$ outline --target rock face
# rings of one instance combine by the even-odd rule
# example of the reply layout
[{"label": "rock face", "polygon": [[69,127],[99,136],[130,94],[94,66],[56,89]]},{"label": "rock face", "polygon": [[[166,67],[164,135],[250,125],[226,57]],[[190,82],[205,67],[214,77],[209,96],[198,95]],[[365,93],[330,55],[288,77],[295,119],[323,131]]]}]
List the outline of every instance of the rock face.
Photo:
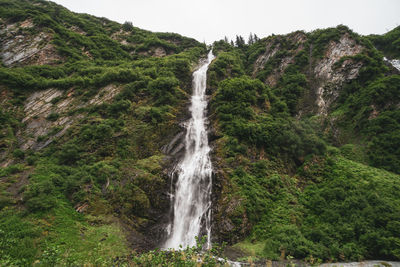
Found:
[{"label": "rock face", "polygon": [[72,112],[76,109],[86,107],[90,105],[98,105],[107,102],[111,102],[115,95],[119,93],[122,88],[111,84],[100,89],[98,93],[93,98],[86,102],[83,102],[74,95],[74,90],[65,91],[54,89],[49,89],[35,92],[28,97],[24,105],[25,118],[21,121],[27,125],[18,133],[20,148],[24,150],[30,149],[39,150],[50,144],[54,139],[62,136],[70,126],[85,116],[82,114],[76,114]]},{"label": "rock face", "polygon": [[[287,67],[294,62],[294,57],[304,48],[304,44],[306,41],[306,35],[302,32],[296,32],[288,35],[287,37],[294,49],[290,54],[282,58],[278,66],[267,76],[266,81],[267,84],[272,87],[275,86]],[[260,55],[255,62],[252,76],[255,77],[257,73],[263,69],[265,65],[269,60],[273,59],[276,54],[280,51],[281,47],[281,37],[276,37],[276,38],[269,40],[266,45],[264,54]]]},{"label": "rock face", "polygon": [[18,23],[5,25],[3,29],[0,32],[0,45],[1,49],[0,56],[2,61],[6,66],[10,66],[18,64],[31,64],[36,65],[55,64],[63,59],[56,51],[55,47],[50,43],[52,39],[52,34],[45,32],[40,32],[34,35],[30,29],[34,27],[32,20],[26,20],[20,23]]},{"label": "rock face", "polygon": [[157,47],[154,52],[154,55],[152,56],[158,57],[162,57],[167,55],[167,54],[164,48],[160,47]]},{"label": "rock face", "polygon": [[152,47],[152,48],[146,51],[142,51],[138,53],[139,55],[148,56],[159,57],[163,57],[167,55],[168,55],[164,48],[162,47]]},{"label": "rock face", "polygon": [[75,119],[71,116],[61,116],[59,115],[66,112],[72,108],[73,97],[69,97],[57,103],[51,102],[63,95],[63,91],[55,89],[47,89],[47,90],[36,92],[29,96],[24,106],[24,110],[26,115],[22,122],[26,124],[26,126],[19,134],[19,139],[21,150],[33,149],[38,150],[45,147],[49,144],[56,138],[62,136],[71,125]]},{"label": "rock face", "polygon": [[264,54],[258,57],[254,64],[253,77],[262,69],[263,69],[265,64],[277,53],[279,49],[279,45],[278,45],[274,47],[272,42],[268,42],[265,49],[266,50]]},{"label": "rock face", "polygon": [[352,59],[344,60],[342,64],[336,68],[334,66],[343,56],[353,56],[360,53],[362,50],[362,46],[357,44],[348,34],[342,36],[339,42],[330,42],[324,57],[315,67],[313,70],[318,84],[316,91],[317,98],[316,103],[318,107],[318,114],[322,115],[326,115],[331,104],[336,100],[340,93],[343,82],[351,80],[356,78],[362,65],[361,63],[355,63]]},{"label": "rock face", "polygon": [[[326,115],[331,105],[338,97],[344,83],[357,78],[362,64],[351,59],[345,59],[338,67],[337,63],[344,57],[350,57],[361,53],[364,47],[359,44],[347,33],[343,34],[338,41],[330,41],[326,48],[322,58],[312,58],[313,49],[312,42],[308,40],[306,34],[299,32],[284,36],[277,36],[267,39],[264,53],[259,56],[254,63],[253,72],[253,77],[263,70],[267,63],[272,60],[278,60],[278,64],[270,72],[265,79],[265,83],[272,87],[276,86],[280,78],[284,73],[287,67],[294,62],[295,58],[302,51],[307,53],[309,62],[308,71],[309,88],[304,97],[306,102],[312,100],[312,107],[299,107],[299,115],[306,111],[310,111],[319,115]],[[289,52],[281,56],[279,53],[280,49],[284,49]],[[285,43],[290,45],[282,47]]]}]

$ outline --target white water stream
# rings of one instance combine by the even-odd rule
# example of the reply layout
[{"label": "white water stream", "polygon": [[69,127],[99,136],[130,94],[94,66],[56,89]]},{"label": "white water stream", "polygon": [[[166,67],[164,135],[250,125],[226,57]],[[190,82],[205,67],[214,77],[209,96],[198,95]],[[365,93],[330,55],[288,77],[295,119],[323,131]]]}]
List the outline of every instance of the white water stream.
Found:
[{"label": "white water stream", "polygon": [[385,57],[384,56],[384,61],[387,61],[388,62],[394,67],[398,70],[400,71],[400,60],[398,59],[394,59],[390,60]]},{"label": "white water stream", "polygon": [[206,91],[206,82],[208,66],[214,58],[211,50],[206,60],[201,64],[200,68],[193,73],[193,91],[190,108],[191,114],[191,119],[186,122],[185,151],[184,157],[176,167],[173,177],[177,177],[174,193],[170,196],[173,203],[173,219],[168,229],[168,238],[164,246],[166,248],[172,248],[179,249],[180,245],[184,248],[196,245],[196,241],[195,237],[200,237],[205,234],[207,235],[207,248],[211,247],[211,208],[212,166],[209,154],[210,150],[206,127],[206,110],[207,106]]}]

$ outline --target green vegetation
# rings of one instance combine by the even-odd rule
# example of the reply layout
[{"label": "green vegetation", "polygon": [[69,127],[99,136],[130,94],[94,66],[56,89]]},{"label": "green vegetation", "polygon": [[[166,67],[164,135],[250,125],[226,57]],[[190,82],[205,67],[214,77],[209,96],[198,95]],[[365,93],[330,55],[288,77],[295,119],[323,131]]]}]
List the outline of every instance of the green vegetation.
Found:
[{"label": "green vegetation", "polygon": [[[227,156],[234,156],[236,152],[246,153],[246,145],[257,147],[259,149],[265,149],[269,155],[284,158],[290,158],[295,161],[300,160],[309,154],[316,153],[322,153],[325,149],[323,141],[318,138],[306,122],[299,123],[287,115],[285,104],[274,97],[270,97],[272,94],[265,85],[258,80],[254,80],[245,77],[225,80],[219,84],[219,88],[212,104],[215,108],[221,129],[228,139]],[[240,145],[241,149],[235,143]]]},{"label": "green vegetation", "polygon": [[[168,202],[164,193],[168,190],[167,176],[163,172],[166,161],[160,150],[179,130],[179,118],[186,108],[186,101],[191,89],[191,74],[200,57],[206,53],[206,46],[194,40],[176,34],[148,32],[137,28],[131,23],[119,24],[105,19],[82,14],[76,14],[49,1],[18,1],[0,0],[0,16],[3,23],[21,23],[26,20],[33,22],[34,27],[23,34],[34,35],[44,31],[52,36],[51,42],[63,59],[53,65],[29,65],[21,64],[11,67],[0,66],[1,89],[7,97],[1,105],[0,114],[1,131],[0,140],[2,157],[14,159],[10,166],[0,169],[0,265],[15,266],[89,265],[100,266],[109,266],[119,262],[123,264],[134,263],[141,266],[154,262],[137,255],[131,255],[127,239],[128,231],[146,232],[148,226],[157,223],[153,215],[167,210]],[[66,112],[53,111],[44,118],[47,123],[58,123],[67,117],[74,117],[83,114],[66,132],[62,137],[53,137],[64,128],[56,125],[46,134],[34,139],[41,143],[56,138],[50,145],[39,151],[19,149],[17,134],[27,125],[20,122],[24,118],[23,103],[31,93],[41,89],[54,88],[66,91],[63,95],[53,99],[49,104],[56,105],[70,97],[86,103],[96,95],[101,98],[104,93],[101,89],[109,85],[117,90],[114,98],[98,105],[74,106]],[[151,57],[156,48],[163,48],[168,53],[163,57]],[[156,252],[168,262],[176,258],[167,253]],[[188,261],[194,262],[191,253]],[[208,258],[209,266],[214,259]]]},{"label": "green vegetation", "polygon": [[198,240],[197,245],[193,247],[182,248],[181,250],[165,250],[167,251],[157,250],[152,251],[139,255],[133,255],[132,259],[128,259],[128,262],[134,266],[211,266],[226,266],[226,260],[221,257],[222,248],[218,246],[213,247],[211,250],[203,251],[203,246],[206,242],[206,238],[201,240]]},{"label": "green vegetation", "polygon": [[[313,158],[301,167],[298,179],[292,179],[276,176],[271,176],[265,180],[269,193],[267,198],[265,215],[256,226],[251,241],[257,243],[265,239],[264,251],[258,253],[268,258],[278,259],[282,253],[299,258],[312,257],[331,261],[354,260],[358,261],[368,258],[379,258],[398,259],[398,238],[395,230],[388,225],[397,225],[399,219],[394,210],[398,209],[397,182],[398,176],[389,173],[347,160],[339,156],[330,155],[324,158]],[[302,182],[301,177],[311,178],[314,182],[308,185],[302,192],[295,188]]]},{"label": "green vegetation", "polygon": [[[399,260],[399,241],[396,228],[400,221],[398,215],[398,175],[383,170],[399,173],[398,148],[398,96],[399,86],[398,75],[388,75],[388,69],[384,64],[381,53],[372,46],[368,39],[357,35],[344,26],[306,33],[297,32],[284,36],[271,36],[248,45],[231,45],[224,41],[215,42],[218,58],[210,65],[209,85],[214,88],[211,106],[217,138],[217,166],[228,177],[229,185],[238,193],[242,203],[229,216],[236,229],[250,222],[250,230],[242,236],[246,239],[234,245],[249,255],[277,260],[289,257],[301,258],[313,263],[324,261],[343,261],[381,258]],[[364,47],[362,52],[353,57],[343,57],[334,66],[338,69],[345,60],[351,60],[355,64],[362,64],[358,78],[344,84],[337,101],[331,108],[326,118],[315,117],[309,110],[311,93],[316,81],[309,70],[324,57],[328,44],[336,42],[345,34]],[[267,51],[266,46],[270,52],[278,48],[260,68],[255,61]],[[291,63],[279,71],[284,61],[289,59]],[[223,189],[224,194],[231,194],[232,190]],[[340,150],[330,145],[341,145]],[[367,165],[375,166],[382,169],[376,169]]]},{"label": "green vegetation", "polygon": [[[92,265],[97,266],[124,265],[143,266],[198,266],[200,260],[204,266],[217,266],[225,264],[213,256],[220,256],[221,248],[202,253],[202,241],[198,246],[177,251],[132,252],[132,249],[148,250],[151,246],[136,245],[141,237],[156,239],[153,227],[168,210],[170,183],[167,171],[175,159],[162,153],[164,147],[182,130],[180,124],[185,119],[192,82],[192,73],[201,57],[206,55],[206,46],[192,39],[171,33],[154,33],[139,29],[131,21],[122,24],[84,14],[76,14],[50,1],[0,0],[0,25],[33,22],[33,28],[18,27],[19,33],[29,37],[45,32],[49,37],[47,41],[61,58],[52,65],[16,64],[10,67],[0,66],[0,125],[0,154],[2,167],[0,171],[0,266]],[[208,89],[211,96],[209,114],[215,173],[216,214],[214,223],[222,233],[218,237],[253,256],[274,260],[293,257],[311,262],[375,259],[400,260],[400,189],[398,184],[400,171],[400,129],[399,94],[400,76],[387,68],[381,56],[397,57],[399,32],[397,28],[382,36],[359,36],[343,25],[337,27],[305,33],[300,31],[283,36],[275,35],[262,39],[252,34],[247,45],[243,37],[237,36],[235,44],[222,40],[214,43],[214,52],[217,56],[210,66],[208,74]],[[359,54],[343,57],[334,64],[332,72],[347,73],[343,65],[360,66],[355,78],[332,87],[337,96],[324,115],[317,114],[315,105],[316,91],[322,81],[314,74],[316,65],[326,58],[328,47],[339,42],[344,35],[362,48]],[[44,116],[40,114],[25,122],[24,102],[34,92],[48,88],[60,89],[62,94],[45,103],[53,108]],[[39,136],[26,132],[31,122],[51,125],[50,130]],[[44,148],[25,149],[20,145],[27,142],[40,143]],[[60,112],[56,107],[66,100],[68,108]],[[66,119],[70,124],[66,126],[59,124]]]},{"label": "green vegetation", "polygon": [[77,213],[64,201],[57,201],[54,208],[51,212],[46,212],[38,214],[30,214],[6,208],[1,211],[2,220],[1,221],[0,264],[6,266],[29,266],[34,263],[41,266],[58,265],[78,265],[89,264],[106,266],[110,264],[117,258],[128,254],[128,250],[125,238],[119,226],[107,217],[101,217],[83,216]]},{"label": "green vegetation", "polygon": [[368,36],[372,43],[388,57],[391,58],[400,58],[400,25],[392,30],[383,35],[372,35]]}]

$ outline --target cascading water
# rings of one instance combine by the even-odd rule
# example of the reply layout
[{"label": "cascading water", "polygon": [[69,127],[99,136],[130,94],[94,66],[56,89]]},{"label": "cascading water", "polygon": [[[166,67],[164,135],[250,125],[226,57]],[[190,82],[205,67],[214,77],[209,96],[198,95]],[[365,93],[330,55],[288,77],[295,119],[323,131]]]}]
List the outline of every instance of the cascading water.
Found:
[{"label": "cascading water", "polygon": [[383,59],[388,62],[394,67],[398,70],[400,71],[400,59],[394,59],[390,60],[385,57]]},{"label": "cascading water", "polygon": [[196,245],[195,236],[200,237],[204,232],[207,236],[207,247],[210,248],[211,222],[211,208],[212,166],[209,154],[210,150],[206,127],[206,110],[207,106],[206,91],[206,81],[208,66],[214,58],[211,50],[208,55],[207,60],[203,62],[199,69],[193,73],[193,91],[190,108],[191,114],[191,119],[186,122],[185,151],[184,157],[174,170],[177,175],[174,194],[170,196],[173,203],[173,219],[169,228],[169,235],[164,247],[179,249],[180,246],[184,247]]}]

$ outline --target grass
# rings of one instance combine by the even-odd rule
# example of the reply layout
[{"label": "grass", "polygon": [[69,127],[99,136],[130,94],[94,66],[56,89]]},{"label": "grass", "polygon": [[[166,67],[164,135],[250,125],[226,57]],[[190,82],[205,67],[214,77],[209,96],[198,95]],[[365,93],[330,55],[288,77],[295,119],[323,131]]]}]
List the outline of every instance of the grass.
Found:
[{"label": "grass", "polygon": [[263,250],[264,252],[265,243],[260,241],[253,242],[248,239],[247,239],[233,245],[234,248],[238,248],[239,249],[246,254],[253,257],[262,256],[264,255]]},{"label": "grass", "polygon": [[68,203],[59,201],[51,213],[23,215],[25,213],[9,209],[4,209],[1,211],[0,228],[3,231],[2,242],[0,242],[0,249],[2,256],[0,256],[0,265],[21,266],[34,264],[35,266],[64,265],[84,266],[82,265],[109,266],[115,259],[128,255],[129,250],[122,230],[118,224],[112,217],[98,216],[85,216],[76,212]]}]

